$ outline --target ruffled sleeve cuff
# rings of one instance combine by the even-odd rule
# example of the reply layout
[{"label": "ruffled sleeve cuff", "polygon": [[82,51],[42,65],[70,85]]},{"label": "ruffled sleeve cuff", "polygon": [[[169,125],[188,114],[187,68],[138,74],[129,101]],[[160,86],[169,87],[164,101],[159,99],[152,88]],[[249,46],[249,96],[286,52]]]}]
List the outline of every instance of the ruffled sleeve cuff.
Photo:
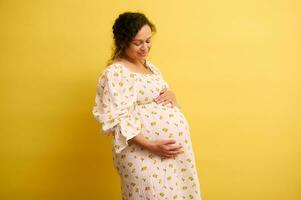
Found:
[{"label": "ruffled sleeve cuff", "polygon": [[113,146],[115,153],[119,153],[123,150],[128,146],[128,140],[129,140],[141,133],[142,127],[142,125],[139,119],[133,116],[129,116],[121,121],[116,127],[115,132],[113,143]]}]

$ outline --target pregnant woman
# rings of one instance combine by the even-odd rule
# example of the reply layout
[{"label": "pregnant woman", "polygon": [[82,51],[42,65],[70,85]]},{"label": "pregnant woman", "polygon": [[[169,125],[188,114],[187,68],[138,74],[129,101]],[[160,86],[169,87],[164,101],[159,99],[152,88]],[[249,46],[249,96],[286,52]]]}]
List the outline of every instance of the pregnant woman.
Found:
[{"label": "pregnant woman", "polygon": [[181,112],[174,95],[159,69],[146,58],[150,50],[152,35],[155,31],[155,26],[141,13],[126,12],[119,15],[113,26],[113,31],[115,47],[110,63],[99,78],[97,86],[97,92],[93,109],[93,115],[102,124],[102,132],[107,135],[113,135],[113,141],[112,148],[114,165],[120,177],[122,196],[122,200],[155,200],[188,199],[201,200],[200,185],[196,168],[194,154],[190,137],[189,124]]}]

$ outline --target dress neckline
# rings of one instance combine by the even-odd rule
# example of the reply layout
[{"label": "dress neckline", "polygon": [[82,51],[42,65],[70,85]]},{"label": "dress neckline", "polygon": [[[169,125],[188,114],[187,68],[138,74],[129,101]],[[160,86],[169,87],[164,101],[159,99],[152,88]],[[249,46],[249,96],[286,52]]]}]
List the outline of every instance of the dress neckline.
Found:
[{"label": "dress neckline", "polygon": [[118,65],[124,68],[126,68],[124,69],[131,73],[140,75],[145,76],[152,76],[156,75],[155,71],[147,61],[146,62],[145,64],[148,69],[151,69],[149,70],[153,73],[147,73],[149,74],[143,73],[141,73],[132,71],[128,68],[122,64],[120,63],[115,63],[113,64]]}]

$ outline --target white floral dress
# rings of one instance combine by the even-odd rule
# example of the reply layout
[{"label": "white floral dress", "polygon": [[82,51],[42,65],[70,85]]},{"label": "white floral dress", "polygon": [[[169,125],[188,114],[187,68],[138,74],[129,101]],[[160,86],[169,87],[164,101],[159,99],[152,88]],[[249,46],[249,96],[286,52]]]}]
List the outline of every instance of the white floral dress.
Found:
[{"label": "white floral dress", "polygon": [[[93,115],[102,125],[101,133],[108,135],[113,134],[113,140],[112,148],[114,165],[120,175],[122,196],[122,200],[154,200],[191,199],[200,200],[201,196],[200,185],[196,168],[194,154],[190,137],[189,125],[184,116],[178,107],[172,107],[170,103],[164,106],[153,101],[154,98],[158,96],[162,90],[169,87],[158,68],[147,60],[146,65],[154,73],[150,74],[145,74],[133,72],[121,64],[117,63],[112,64],[107,67],[99,78],[97,86],[97,92],[93,109]],[[149,140],[170,139],[174,139],[183,146],[184,153],[178,155],[174,158],[164,159],[133,143],[128,144],[128,140],[139,134],[141,134]]]}]

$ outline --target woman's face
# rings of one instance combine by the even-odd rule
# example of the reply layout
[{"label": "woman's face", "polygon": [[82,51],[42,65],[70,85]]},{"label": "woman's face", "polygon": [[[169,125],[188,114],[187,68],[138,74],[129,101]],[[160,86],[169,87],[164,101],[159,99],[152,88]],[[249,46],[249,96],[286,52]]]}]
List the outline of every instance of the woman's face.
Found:
[{"label": "woman's face", "polygon": [[149,52],[151,47],[151,43],[152,31],[149,25],[144,25],[138,32],[134,38],[130,43],[129,47],[126,50],[126,52],[127,56],[134,60],[144,60],[147,56]]}]

